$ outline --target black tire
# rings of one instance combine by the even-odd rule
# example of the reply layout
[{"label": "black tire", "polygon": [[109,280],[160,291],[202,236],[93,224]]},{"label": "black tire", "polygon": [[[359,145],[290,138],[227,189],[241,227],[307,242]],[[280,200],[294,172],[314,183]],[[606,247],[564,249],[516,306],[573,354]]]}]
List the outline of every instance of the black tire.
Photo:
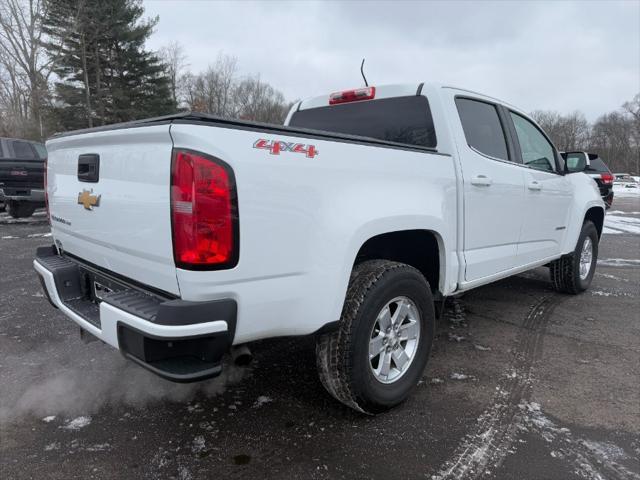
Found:
[{"label": "black tire", "polygon": [[[383,412],[404,401],[421,378],[431,350],[435,327],[434,305],[428,282],[418,270],[405,264],[384,260],[370,260],[355,266],[352,273],[339,325],[335,331],[321,335],[317,340],[316,353],[317,367],[322,384],[331,395],[344,404],[358,411],[371,414]],[[412,301],[419,314],[420,333],[416,342],[415,353],[403,374],[394,383],[381,383],[370,369],[369,342],[378,315],[388,302],[398,297],[405,297]]]},{"label": "black tire", "polygon": [[17,219],[29,217],[35,212],[36,208],[35,204],[27,202],[22,202],[10,201],[7,205],[7,209],[10,216]]},{"label": "black tire", "polygon": [[[578,239],[576,247],[573,253],[566,255],[550,264],[550,274],[553,285],[556,290],[563,293],[576,294],[583,292],[590,286],[594,275],[598,256],[598,233],[594,224],[590,221],[585,221]],[[584,243],[589,238],[592,244],[592,258],[589,271],[585,278],[581,278],[580,273],[580,258]]]}]

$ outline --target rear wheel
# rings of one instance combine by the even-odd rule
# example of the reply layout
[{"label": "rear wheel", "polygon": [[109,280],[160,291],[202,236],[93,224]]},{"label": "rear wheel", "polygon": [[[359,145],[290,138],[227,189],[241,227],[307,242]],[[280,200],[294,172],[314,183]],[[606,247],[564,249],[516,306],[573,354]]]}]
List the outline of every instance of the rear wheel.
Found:
[{"label": "rear wheel", "polygon": [[429,284],[419,270],[404,264],[383,260],[372,260],[354,266],[338,330],[323,335],[318,338],[316,352],[318,370],[322,384],[333,397],[358,411],[375,414],[386,410],[405,400],[420,379],[426,365],[432,344],[435,322],[433,302]]},{"label": "rear wheel", "polygon": [[11,201],[7,203],[7,209],[10,216],[14,218],[21,218],[30,217],[34,213],[36,208],[34,204],[27,202]]},{"label": "rear wheel", "polygon": [[555,289],[561,292],[573,294],[577,294],[586,290],[590,285],[594,276],[598,253],[598,233],[594,224],[590,221],[586,221],[583,226],[574,252],[559,259],[551,263],[550,268],[551,279]]}]

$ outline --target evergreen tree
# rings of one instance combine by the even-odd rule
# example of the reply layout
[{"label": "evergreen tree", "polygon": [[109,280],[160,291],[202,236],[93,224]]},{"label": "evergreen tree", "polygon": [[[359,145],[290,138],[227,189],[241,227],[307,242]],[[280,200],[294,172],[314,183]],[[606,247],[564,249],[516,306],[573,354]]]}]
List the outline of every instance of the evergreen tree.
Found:
[{"label": "evergreen tree", "polygon": [[144,10],[139,0],[50,0],[43,28],[48,38],[45,47],[55,63],[54,71],[59,80],[55,84],[55,101],[52,113],[62,130],[95,126],[166,114],[174,111],[176,107],[170,91],[169,80],[159,59],[154,53],[145,50],[145,42],[151,34],[158,19],[141,20]]}]

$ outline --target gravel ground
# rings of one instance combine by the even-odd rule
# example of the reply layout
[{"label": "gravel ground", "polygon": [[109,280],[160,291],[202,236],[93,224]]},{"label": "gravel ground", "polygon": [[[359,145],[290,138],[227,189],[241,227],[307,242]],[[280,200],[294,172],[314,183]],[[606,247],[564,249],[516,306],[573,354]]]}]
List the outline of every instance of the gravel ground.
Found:
[{"label": "gravel ground", "polygon": [[640,201],[634,196],[614,202],[615,217],[601,243],[599,264],[591,290],[580,296],[559,295],[551,290],[545,267],[473,291],[448,303],[444,318],[440,320],[432,357],[422,380],[410,399],[395,410],[377,417],[363,417],[340,405],[325,393],[316,376],[312,338],[272,340],[253,345],[255,361],[247,368],[228,367],[218,379],[193,385],[177,385],[162,380],[124,360],[117,352],[99,342],[83,343],[75,326],[47,304],[31,265],[36,247],[51,243],[43,213],[19,222],[0,214],[0,479],[176,478],[182,480],[208,478],[279,479],[283,478],[562,479],[640,479],[640,235],[631,228],[640,222]]}]

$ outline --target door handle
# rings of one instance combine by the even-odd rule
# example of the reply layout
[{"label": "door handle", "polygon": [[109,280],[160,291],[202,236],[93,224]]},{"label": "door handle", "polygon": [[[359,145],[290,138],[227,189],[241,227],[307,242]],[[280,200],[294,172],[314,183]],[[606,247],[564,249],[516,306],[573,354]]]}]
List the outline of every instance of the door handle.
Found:
[{"label": "door handle", "polygon": [[542,185],[540,182],[536,181],[531,181],[528,185],[529,190],[538,191],[542,190]]},{"label": "door handle", "polygon": [[81,154],[78,158],[78,162],[77,177],[79,181],[84,182],[96,183],[99,179],[99,174],[100,158],[98,154]]},{"label": "door handle", "polygon": [[485,175],[477,175],[471,179],[471,184],[477,186],[490,186],[492,183],[492,179],[489,177]]}]

